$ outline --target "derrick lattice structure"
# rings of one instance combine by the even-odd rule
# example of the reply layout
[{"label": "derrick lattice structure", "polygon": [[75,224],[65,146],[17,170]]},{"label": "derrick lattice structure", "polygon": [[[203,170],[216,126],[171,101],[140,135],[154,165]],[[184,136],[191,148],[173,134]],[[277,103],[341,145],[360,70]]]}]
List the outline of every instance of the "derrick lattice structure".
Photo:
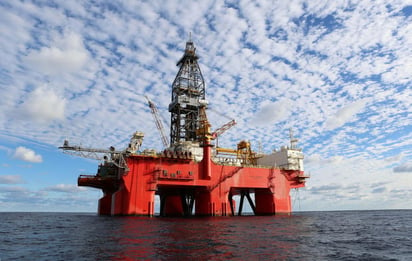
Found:
[{"label": "derrick lattice structure", "polygon": [[205,84],[198,62],[198,57],[193,43],[190,39],[186,44],[185,52],[183,56],[176,65],[181,67],[180,68],[172,85],[172,95],[171,102],[169,106],[169,111],[171,114],[170,145],[185,141],[196,141],[197,139],[196,130],[198,126],[199,110],[202,105],[201,103],[205,98]]}]

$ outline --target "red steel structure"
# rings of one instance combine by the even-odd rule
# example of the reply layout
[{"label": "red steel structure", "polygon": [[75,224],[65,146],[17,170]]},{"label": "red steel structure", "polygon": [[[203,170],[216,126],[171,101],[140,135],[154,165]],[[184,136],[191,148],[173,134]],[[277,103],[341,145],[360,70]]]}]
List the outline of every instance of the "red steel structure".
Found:
[{"label": "red steel structure", "polygon": [[[103,190],[103,197],[99,200],[98,211],[99,215],[134,215],[155,216],[155,195],[160,197],[160,216],[221,216],[242,215],[245,197],[255,215],[272,215],[278,213],[290,213],[292,209],[290,193],[291,189],[304,187],[306,178],[303,169],[303,153],[295,147],[296,140],[291,136],[291,145],[267,155],[254,153],[251,149],[248,141],[240,141],[236,149],[217,148],[212,144],[217,132],[212,132],[206,113],[204,82],[197,61],[194,46],[190,39],[186,44],[185,54],[178,64],[180,69],[172,87],[172,102],[169,107],[171,114],[171,145],[160,153],[148,150],[139,151],[144,135],[139,132],[134,133],[128,148],[122,151],[117,151],[113,148],[106,150],[90,149],[77,146],[70,146],[66,140],[61,150],[79,153],[105,153],[104,162],[100,164],[96,175],[81,175],[78,179],[78,185],[97,188]],[[233,196],[241,196],[237,207]]]}]

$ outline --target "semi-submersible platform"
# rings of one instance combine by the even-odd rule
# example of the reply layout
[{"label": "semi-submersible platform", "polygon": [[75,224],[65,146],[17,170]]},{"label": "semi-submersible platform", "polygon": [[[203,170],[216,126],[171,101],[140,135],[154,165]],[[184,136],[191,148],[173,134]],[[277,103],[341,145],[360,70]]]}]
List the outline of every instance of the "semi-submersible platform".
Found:
[{"label": "semi-submersible platform", "polygon": [[[172,86],[172,95],[169,110],[171,114],[170,135],[170,146],[155,104],[148,99],[148,102],[163,143],[165,147],[164,151],[158,152],[149,149],[141,150],[144,134],[140,132],[134,132],[127,148],[118,152],[113,146],[108,149],[96,149],[70,145],[66,139],[61,148],[64,152],[102,160],[95,175],[79,175],[78,186],[86,186],[101,189],[104,193],[98,204],[98,215],[132,215],[155,216],[155,195],[160,197],[160,210],[156,211],[162,216],[227,216],[242,215],[245,197],[255,215],[271,215],[279,213],[290,214],[292,209],[290,193],[291,189],[304,187],[307,177],[303,170],[303,152],[295,146],[297,141],[290,132],[290,145],[281,147],[270,154],[260,154],[252,151],[250,141],[240,141],[235,149],[221,148],[213,144],[219,135],[237,123],[233,119],[213,132],[206,114],[207,104],[205,97],[205,83],[198,62],[198,57],[193,43],[190,39],[186,44],[184,55],[177,63],[179,70]],[[233,196],[238,196],[239,200],[235,201]]]}]

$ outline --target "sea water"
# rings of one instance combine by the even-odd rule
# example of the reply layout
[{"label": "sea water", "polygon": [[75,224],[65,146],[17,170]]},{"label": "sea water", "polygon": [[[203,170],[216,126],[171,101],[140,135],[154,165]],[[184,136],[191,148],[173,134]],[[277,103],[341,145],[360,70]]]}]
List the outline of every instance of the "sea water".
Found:
[{"label": "sea water", "polygon": [[87,213],[0,213],[0,261],[13,260],[412,260],[412,210],[384,210],[378,211],[299,212],[292,215],[224,217],[191,218],[105,217]]}]

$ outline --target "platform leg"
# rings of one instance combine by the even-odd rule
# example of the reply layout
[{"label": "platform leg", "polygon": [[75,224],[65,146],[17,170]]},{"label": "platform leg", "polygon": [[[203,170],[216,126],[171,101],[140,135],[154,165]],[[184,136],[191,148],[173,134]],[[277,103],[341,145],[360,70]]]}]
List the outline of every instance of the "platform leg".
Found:
[{"label": "platform leg", "polygon": [[239,207],[238,216],[241,216],[242,214],[243,204],[245,195],[242,193],[241,194],[241,195]]},{"label": "platform leg", "polygon": [[256,215],[256,209],[254,203],[251,198],[250,195],[249,191],[245,191],[244,194],[245,192],[245,196],[246,196],[251,207],[254,214]]},{"label": "platform leg", "polygon": [[234,216],[235,214],[233,199],[233,196],[231,192],[230,192],[228,196],[228,200],[230,205],[231,215]]}]

